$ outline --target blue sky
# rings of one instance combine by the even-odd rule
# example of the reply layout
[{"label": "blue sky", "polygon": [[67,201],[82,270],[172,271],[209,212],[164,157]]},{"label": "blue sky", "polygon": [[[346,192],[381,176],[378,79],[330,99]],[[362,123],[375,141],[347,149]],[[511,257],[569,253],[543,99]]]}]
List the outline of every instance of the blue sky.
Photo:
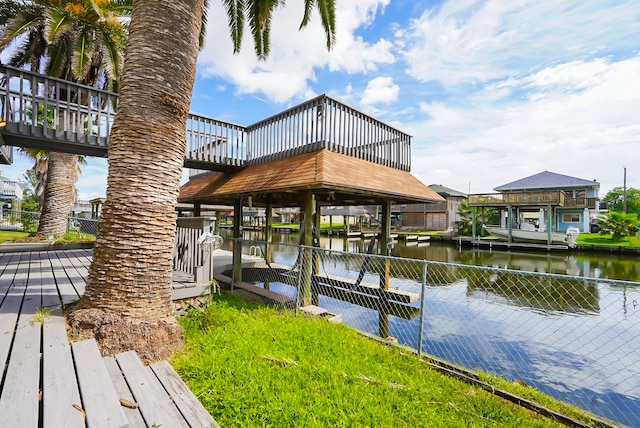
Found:
[{"label": "blue sky", "polygon": [[[192,102],[193,112],[245,125],[250,124],[324,92],[412,135],[412,173],[426,184],[439,184],[464,192],[490,192],[495,187],[545,170],[601,182],[601,197],[612,188],[623,184],[623,167],[627,167],[627,186],[640,188],[640,8],[638,1],[577,0],[399,1],[354,0],[337,2],[337,43],[331,53],[326,51],[324,35],[317,20],[298,32],[303,1],[289,1],[273,15],[271,55],[266,62],[257,61],[250,38],[245,39],[241,53],[233,56],[221,2],[212,0],[206,46],[200,55]],[[81,200],[105,195],[106,160],[90,159],[77,185]],[[17,180],[30,165],[18,155],[14,166],[0,166],[3,175]]]}]

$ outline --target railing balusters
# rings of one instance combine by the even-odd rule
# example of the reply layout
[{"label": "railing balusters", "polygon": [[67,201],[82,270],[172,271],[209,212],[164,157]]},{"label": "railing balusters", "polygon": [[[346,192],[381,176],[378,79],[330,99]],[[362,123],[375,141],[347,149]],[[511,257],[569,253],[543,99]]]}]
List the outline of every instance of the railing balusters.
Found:
[{"label": "railing balusters", "polygon": [[[248,127],[243,127],[190,113],[186,128],[186,159],[204,167],[208,163],[241,166],[277,159],[322,148],[406,171],[410,170],[410,145],[411,137],[363,113],[326,96],[322,95]],[[112,128],[117,100],[116,94],[0,64],[0,73],[5,76],[6,83],[0,90],[3,117],[14,126],[11,131],[26,135],[41,136],[80,146],[84,145],[106,148],[108,136]]]}]

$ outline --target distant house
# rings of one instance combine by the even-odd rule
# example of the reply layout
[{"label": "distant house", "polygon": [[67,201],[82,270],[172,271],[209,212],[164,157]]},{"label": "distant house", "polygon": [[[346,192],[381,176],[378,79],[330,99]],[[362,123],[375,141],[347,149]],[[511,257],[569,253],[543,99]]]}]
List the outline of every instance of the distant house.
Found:
[{"label": "distant house", "polygon": [[23,193],[23,186],[19,182],[13,181],[5,177],[0,176],[0,209],[7,209],[20,210]]},{"label": "distant house", "polygon": [[570,227],[576,227],[582,232],[588,232],[591,220],[598,215],[599,205],[599,194],[600,183],[594,180],[588,180],[546,171],[511,182],[494,188],[500,194],[478,195],[469,195],[469,205],[474,206],[487,206],[499,208],[501,215],[501,225],[505,227],[508,207],[513,210],[514,220],[517,225],[524,222],[535,223],[543,213],[546,219],[551,209],[552,229],[561,232],[566,231]]},{"label": "distant house", "polygon": [[440,230],[454,230],[459,219],[458,210],[461,202],[467,198],[467,194],[439,185],[433,184],[427,187],[429,187],[445,199],[445,202],[441,202],[418,204],[405,204],[392,206],[392,211],[401,212],[401,227],[421,229]]},{"label": "distant house", "polygon": [[77,200],[74,205],[72,212],[72,217],[85,218],[91,218],[92,210],[92,205],[90,201]]}]

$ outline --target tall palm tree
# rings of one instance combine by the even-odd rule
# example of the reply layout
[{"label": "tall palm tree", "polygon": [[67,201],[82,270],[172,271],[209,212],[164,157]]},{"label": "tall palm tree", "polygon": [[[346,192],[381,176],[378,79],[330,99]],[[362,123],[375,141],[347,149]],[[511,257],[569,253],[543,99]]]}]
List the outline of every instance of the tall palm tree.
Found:
[{"label": "tall palm tree", "polygon": [[[185,151],[185,128],[195,73],[201,22],[205,0],[137,0],[133,10],[118,109],[110,136],[109,165],[106,201],[104,205],[88,281],[80,306],[115,311],[134,324],[161,328],[173,322],[170,300],[172,277],[172,260],[176,220],[175,210]],[[268,52],[268,34],[271,14],[281,1],[266,0],[238,1],[224,0],[229,18],[234,46],[239,47],[244,16],[248,16],[259,56]],[[306,12],[302,22],[303,27],[308,22],[311,8],[316,7],[322,12],[324,25],[328,32],[328,46],[334,42],[334,4],[332,0],[305,0]],[[179,348],[180,342],[176,338],[174,345]],[[139,342],[144,345],[146,334]]]},{"label": "tall palm tree", "polygon": [[[27,65],[34,71],[43,71],[48,75],[91,86],[98,86],[110,90],[117,90],[118,79],[122,66],[127,35],[127,22],[122,18],[130,15],[131,0],[34,0],[28,1],[6,0],[0,11],[0,49],[5,49],[13,43],[19,45],[9,60],[10,65],[21,67]],[[78,157],[63,153],[51,152],[46,155],[47,167],[53,170],[46,175],[42,213],[37,234],[42,235],[60,235],[66,231],[67,217],[73,206],[76,193],[74,185],[78,177]],[[74,94],[63,94],[62,97],[73,99]],[[89,99],[78,101],[88,103]]]}]

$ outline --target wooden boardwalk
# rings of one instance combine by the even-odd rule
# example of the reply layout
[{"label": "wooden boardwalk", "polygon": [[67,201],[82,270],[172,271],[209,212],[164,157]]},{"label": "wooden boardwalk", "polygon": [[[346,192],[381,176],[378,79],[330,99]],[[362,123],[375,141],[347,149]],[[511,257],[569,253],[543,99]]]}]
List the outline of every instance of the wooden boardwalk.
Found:
[{"label": "wooden boardwalk", "polygon": [[[133,351],[102,359],[94,339],[69,344],[62,312],[62,305],[76,301],[84,292],[92,251],[84,249],[0,254],[0,362],[3,368],[0,383],[0,427],[90,427],[209,427],[217,424],[166,361],[145,367]],[[189,285],[187,277],[177,277],[176,286],[182,288]]]}]

